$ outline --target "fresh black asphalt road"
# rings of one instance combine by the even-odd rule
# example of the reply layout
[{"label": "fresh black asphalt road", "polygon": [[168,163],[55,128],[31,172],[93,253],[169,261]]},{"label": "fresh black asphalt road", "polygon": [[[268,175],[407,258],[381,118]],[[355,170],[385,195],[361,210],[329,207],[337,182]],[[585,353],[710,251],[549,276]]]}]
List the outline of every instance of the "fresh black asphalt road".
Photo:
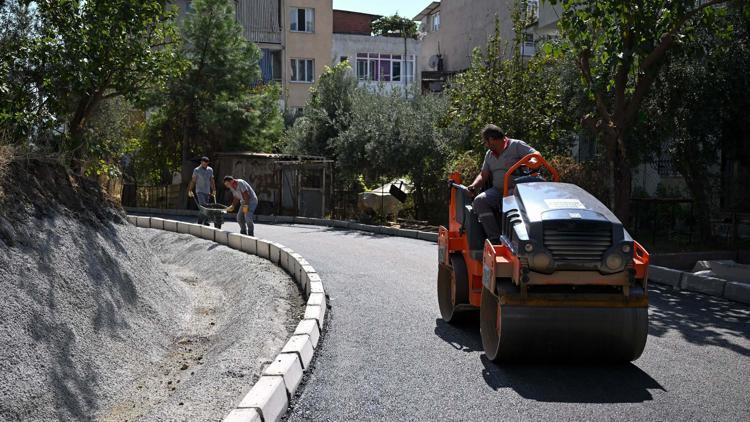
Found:
[{"label": "fresh black asphalt road", "polygon": [[[325,337],[316,358],[315,366],[287,416],[288,421],[388,421],[621,420],[659,421],[663,420],[750,421],[750,307],[708,296],[651,285],[650,333],[644,355],[633,363],[613,366],[532,364],[500,366],[488,361],[483,353],[477,320],[457,327],[446,324],[440,317],[436,296],[437,246],[430,242],[312,226],[256,224],[256,235],[288,246],[306,258],[321,275],[332,307]],[[239,226],[229,222],[224,228],[236,232]]]}]

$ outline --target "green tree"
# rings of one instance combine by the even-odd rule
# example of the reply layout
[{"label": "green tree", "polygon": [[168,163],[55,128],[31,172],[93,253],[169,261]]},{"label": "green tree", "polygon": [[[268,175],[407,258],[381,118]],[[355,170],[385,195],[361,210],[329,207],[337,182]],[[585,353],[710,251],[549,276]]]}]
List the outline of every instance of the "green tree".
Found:
[{"label": "green tree", "polygon": [[350,64],[345,61],[331,67],[326,66],[323,73],[311,90],[310,98],[305,106],[303,115],[295,120],[294,125],[285,133],[285,148],[287,152],[326,156],[336,158],[336,151],[333,146],[334,141],[342,130],[347,128],[353,100],[352,96],[357,86],[357,82],[352,74]]},{"label": "green tree", "polygon": [[162,146],[161,157],[146,157],[155,164],[167,165],[179,162],[184,182],[190,178],[193,165],[192,158],[196,155],[211,154],[218,151],[250,149],[270,151],[278,141],[284,124],[277,105],[280,92],[279,87],[259,84],[260,72],[259,66],[260,50],[243,37],[241,25],[236,21],[233,3],[228,0],[196,0],[182,23],[182,43],[178,53],[179,57],[186,65],[185,70],[169,81],[166,95],[156,95],[158,109],[150,123],[148,131],[151,143]]},{"label": "green tree", "polygon": [[110,98],[123,97],[136,102],[147,88],[163,83],[171,72],[175,71],[175,55],[170,45],[174,35],[172,16],[161,0],[98,0],[94,1],[56,0],[35,2],[40,21],[39,37],[35,46],[44,75],[40,87],[46,94],[45,101],[56,116],[65,116],[66,135],[62,151],[71,151],[74,169],[82,170],[89,151],[97,148],[94,137],[83,137],[88,120],[101,101]]},{"label": "green tree", "polygon": [[579,68],[584,86],[593,104],[593,110],[585,116],[584,123],[599,135],[604,144],[611,171],[608,183],[610,187],[610,206],[626,224],[629,219],[629,203],[632,187],[631,169],[636,151],[629,133],[641,115],[642,103],[651,90],[668,53],[676,45],[689,41],[695,27],[700,26],[715,29],[715,17],[725,10],[715,6],[727,0],[712,0],[701,2],[686,0],[663,0],[631,3],[614,0],[562,0],[563,12],[559,25]]},{"label": "green tree", "polygon": [[447,148],[448,142],[455,134],[437,126],[436,116],[445,115],[448,105],[447,98],[440,95],[422,95],[416,89],[407,96],[397,88],[390,92],[374,91],[364,88],[358,88],[352,97],[352,108],[348,128],[340,133],[334,142],[340,177],[350,181],[357,180],[359,175],[363,175],[367,184],[380,184],[388,180],[406,176],[413,183],[415,218],[437,221],[444,212],[444,183],[446,162],[450,156]]},{"label": "green tree", "polygon": [[464,143],[455,145],[455,151],[480,150],[479,132],[487,123],[494,123],[503,128],[510,136],[524,140],[548,156],[567,152],[572,138],[577,128],[577,122],[571,110],[575,104],[575,93],[566,93],[571,72],[571,63],[565,56],[539,55],[526,62],[520,56],[518,46],[519,36],[515,42],[514,55],[509,59],[500,57],[501,43],[498,24],[483,53],[479,48],[474,50],[470,68],[453,79],[447,91],[451,104],[443,120],[443,124],[458,124],[467,127],[470,135],[464,138]]},{"label": "green tree", "polygon": [[727,158],[733,158],[734,152],[740,149],[750,141],[750,117],[746,111],[750,106],[750,98],[745,95],[735,95],[740,92],[750,92],[750,75],[737,69],[750,69],[750,19],[742,14],[739,7],[729,7],[727,16],[718,18],[717,25],[734,28],[731,36],[723,36],[703,27],[696,28],[694,41],[674,48],[654,83],[654,89],[643,104],[644,112],[649,116],[649,120],[639,121],[635,131],[642,145],[652,144],[648,151],[667,151],[676,169],[683,177],[694,200],[693,204],[699,234],[703,240],[711,238],[712,192],[719,186],[719,153],[723,152]]},{"label": "green tree", "polygon": [[46,147],[61,155],[71,154],[73,168],[83,172],[88,160],[98,162],[97,151],[102,150],[97,137],[85,135],[89,121],[102,102],[108,99],[122,97],[130,101],[139,101],[147,88],[162,84],[175,69],[173,50],[169,47],[174,36],[172,14],[160,0],[98,0],[94,1],[56,0],[52,1],[10,1],[2,5],[2,17],[10,22],[1,35],[2,62],[0,69],[3,75],[0,90],[8,94],[1,103],[0,124],[20,142]]},{"label": "green tree", "polygon": [[404,42],[404,53],[401,70],[402,74],[402,81],[405,87],[408,83],[407,72],[407,58],[408,52],[407,43],[409,38],[416,39],[418,34],[418,30],[416,22],[396,14],[395,15],[382,17],[372,22],[371,27],[374,34],[384,36],[399,36],[403,38]]}]

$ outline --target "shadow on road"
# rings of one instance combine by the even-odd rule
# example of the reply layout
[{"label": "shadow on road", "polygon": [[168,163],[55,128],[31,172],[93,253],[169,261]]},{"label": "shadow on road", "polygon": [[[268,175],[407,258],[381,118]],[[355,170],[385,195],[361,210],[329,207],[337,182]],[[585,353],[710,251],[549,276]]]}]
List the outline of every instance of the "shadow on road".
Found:
[{"label": "shadow on road", "polygon": [[[511,388],[523,398],[545,402],[586,403],[634,403],[653,400],[649,389],[665,390],[657,381],[633,364],[603,365],[574,365],[539,363],[513,364],[498,365],[492,362],[482,353],[480,358],[484,366],[482,376],[487,384],[495,390]],[[459,323],[449,324],[441,319],[436,319],[435,334],[456,349],[465,352],[483,352],[478,320],[478,313],[468,313]]]},{"label": "shadow on road", "polygon": [[650,285],[649,335],[660,337],[666,334],[670,330],[676,330],[687,342],[698,345],[712,345],[733,351],[745,357],[750,356],[749,348],[731,341],[731,336],[750,339],[750,306],[706,295],[684,291],[674,290],[660,286]]},{"label": "shadow on road", "polygon": [[436,320],[436,325],[434,331],[436,335],[456,349],[466,352],[479,352],[483,351],[479,328],[478,312],[468,312],[462,316],[460,321],[454,324],[449,324],[440,318]]},{"label": "shadow on road", "polygon": [[544,364],[500,365],[490,362],[484,354],[480,357],[484,366],[482,375],[489,386],[496,390],[510,387],[523,398],[544,402],[583,403],[634,403],[653,400],[649,389],[665,390],[657,381],[632,363],[608,366],[597,366],[577,365],[573,366]]}]

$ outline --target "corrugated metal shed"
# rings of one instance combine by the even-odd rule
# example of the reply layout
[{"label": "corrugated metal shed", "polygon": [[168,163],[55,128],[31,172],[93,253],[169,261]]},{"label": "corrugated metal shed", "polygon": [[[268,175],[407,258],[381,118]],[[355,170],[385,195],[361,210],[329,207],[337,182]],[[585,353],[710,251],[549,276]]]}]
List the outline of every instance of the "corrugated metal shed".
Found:
[{"label": "corrugated metal shed", "polygon": [[237,18],[243,28],[245,37],[249,40],[258,43],[264,43],[281,44],[281,37],[282,33],[280,0],[236,0],[236,8]]}]

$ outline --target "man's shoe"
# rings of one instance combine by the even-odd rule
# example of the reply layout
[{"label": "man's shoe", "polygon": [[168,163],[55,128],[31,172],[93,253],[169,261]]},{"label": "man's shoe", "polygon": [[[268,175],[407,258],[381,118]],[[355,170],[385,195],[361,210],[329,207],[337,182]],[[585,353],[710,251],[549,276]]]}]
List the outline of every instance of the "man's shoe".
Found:
[{"label": "man's shoe", "polygon": [[240,232],[241,235],[246,235],[247,233],[246,231],[242,230]]}]

